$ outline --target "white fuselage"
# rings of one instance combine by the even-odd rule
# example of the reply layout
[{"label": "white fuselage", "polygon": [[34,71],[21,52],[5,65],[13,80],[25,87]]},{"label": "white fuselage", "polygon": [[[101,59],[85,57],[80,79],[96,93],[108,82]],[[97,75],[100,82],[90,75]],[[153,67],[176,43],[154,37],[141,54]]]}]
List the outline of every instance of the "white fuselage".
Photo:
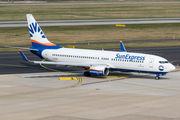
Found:
[{"label": "white fuselage", "polygon": [[47,49],[42,52],[42,56],[47,60],[57,62],[77,63],[81,63],[98,64],[104,64],[106,65],[113,70],[119,70],[137,72],[142,72],[158,74],[161,73],[166,73],[171,71],[175,69],[175,67],[165,59],[161,57],[154,55],[138,53],[126,52],[113,51],[93,50],[79,49],[65,48],[62,48],[58,49]]}]

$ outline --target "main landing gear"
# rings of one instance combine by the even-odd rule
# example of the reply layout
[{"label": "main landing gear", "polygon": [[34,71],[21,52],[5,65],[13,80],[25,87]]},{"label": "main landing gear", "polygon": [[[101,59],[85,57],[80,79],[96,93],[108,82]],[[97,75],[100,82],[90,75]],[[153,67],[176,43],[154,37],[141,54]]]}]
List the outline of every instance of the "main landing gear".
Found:
[{"label": "main landing gear", "polygon": [[87,71],[85,71],[84,74],[84,76],[91,76],[91,74]]},{"label": "main landing gear", "polygon": [[156,76],[155,79],[158,80],[161,78],[158,76]]}]

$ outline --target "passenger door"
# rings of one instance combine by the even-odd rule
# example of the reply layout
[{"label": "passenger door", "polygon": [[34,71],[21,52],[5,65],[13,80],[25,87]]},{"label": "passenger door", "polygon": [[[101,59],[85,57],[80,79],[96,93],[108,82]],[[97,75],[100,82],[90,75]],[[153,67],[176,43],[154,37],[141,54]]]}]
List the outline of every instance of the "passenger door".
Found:
[{"label": "passenger door", "polygon": [[150,68],[153,68],[154,63],[154,59],[152,58],[150,58],[149,65]]}]

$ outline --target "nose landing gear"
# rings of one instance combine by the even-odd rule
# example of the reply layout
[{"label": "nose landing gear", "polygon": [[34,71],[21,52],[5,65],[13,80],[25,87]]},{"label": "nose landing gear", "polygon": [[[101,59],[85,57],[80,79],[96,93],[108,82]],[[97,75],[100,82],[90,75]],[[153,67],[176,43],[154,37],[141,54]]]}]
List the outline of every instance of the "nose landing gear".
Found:
[{"label": "nose landing gear", "polygon": [[161,74],[156,74],[156,75],[155,79],[158,80],[161,78],[158,76],[163,76],[167,74],[165,73],[159,73]]}]

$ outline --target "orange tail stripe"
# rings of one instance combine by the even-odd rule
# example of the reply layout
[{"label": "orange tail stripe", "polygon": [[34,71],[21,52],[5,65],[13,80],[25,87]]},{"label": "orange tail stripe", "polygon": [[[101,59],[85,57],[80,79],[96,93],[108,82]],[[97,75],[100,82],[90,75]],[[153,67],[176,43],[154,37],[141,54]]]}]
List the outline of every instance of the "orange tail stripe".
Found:
[{"label": "orange tail stripe", "polygon": [[31,38],[31,42],[37,43],[42,45],[49,46],[56,46],[56,44],[50,43],[41,43],[36,41],[32,39]]}]

